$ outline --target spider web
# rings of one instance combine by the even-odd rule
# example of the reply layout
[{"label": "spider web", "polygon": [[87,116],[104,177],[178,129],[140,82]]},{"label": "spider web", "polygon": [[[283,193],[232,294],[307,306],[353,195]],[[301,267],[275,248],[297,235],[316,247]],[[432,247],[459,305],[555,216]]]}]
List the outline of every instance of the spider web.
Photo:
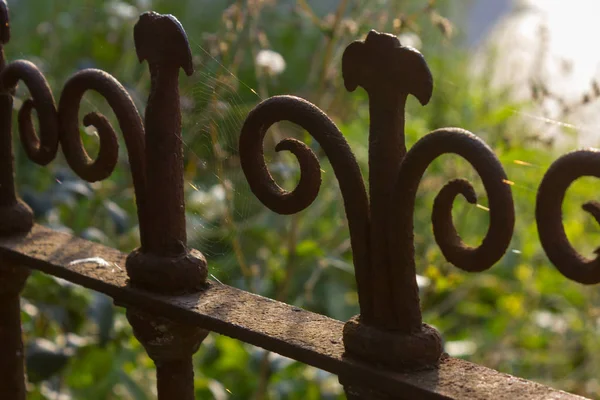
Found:
[{"label": "spider web", "polygon": [[[224,272],[217,265],[237,266],[247,273],[249,268],[243,244],[244,231],[248,228],[266,224],[269,212],[251,192],[240,165],[238,146],[239,137],[244,120],[251,109],[263,99],[257,91],[220,62],[198,43],[193,43],[193,48],[202,60],[196,67],[195,75],[197,80],[192,86],[182,88],[182,99],[192,98],[193,106],[188,112],[183,133],[184,156],[188,167],[185,180],[187,207],[188,240],[191,247],[199,249],[210,259],[219,259],[220,263],[210,265],[213,278],[223,277]],[[292,189],[296,182],[294,178],[299,171],[296,164],[289,155],[275,155],[274,148],[281,134],[281,127],[270,130],[265,141],[265,154],[272,173],[281,186]],[[303,129],[291,124],[284,124],[286,136],[299,136]],[[283,224],[286,217],[281,217]]]}]

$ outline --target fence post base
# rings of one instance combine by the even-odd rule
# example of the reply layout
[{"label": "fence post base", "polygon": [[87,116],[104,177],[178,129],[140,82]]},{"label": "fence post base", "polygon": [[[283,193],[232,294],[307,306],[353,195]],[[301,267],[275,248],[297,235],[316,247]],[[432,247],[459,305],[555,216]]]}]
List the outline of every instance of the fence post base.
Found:
[{"label": "fence post base", "polygon": [[157,367],[157,391],[159,400],[168,400],[172,399],[185,400],[194,400],[194,375],[192,357],[209,332],[203,329],[189,325],[177,323],[162,317],[158,317],[133,309],[127,309],[126,316],[133,329],[134,335],[143,346]]},{"label": "fence post base", "polygon": [[438,331],[429,325],[423,323],[420,330],[414,333],[405,334],[401,332],[384,330],[362,323],[359,316],[355,316],[345,323],[343,331],[343,339],[347,356],[371,364],[380,364],[397,371],[410,371],[434,368],[438,365],[443,352],[442,339]]}]

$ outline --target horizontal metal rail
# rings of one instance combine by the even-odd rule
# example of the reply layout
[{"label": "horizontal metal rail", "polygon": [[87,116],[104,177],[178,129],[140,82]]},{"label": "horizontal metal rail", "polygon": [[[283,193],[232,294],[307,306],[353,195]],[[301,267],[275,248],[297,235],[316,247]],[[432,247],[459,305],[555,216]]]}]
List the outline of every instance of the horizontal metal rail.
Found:
[{"label": "horizontal metal rail", "polygon": [[345,357],[342,336],[344,323],[309,311],[215,282],[209,281],[201,292],[181,295],[161,295],[131,287],[125,268],[126,255],[114,249],[35,224],[28,234],[0,238],[0,260],[27,268],[36,269],[105,294],[113,298],[116,304],[136,309],[228,336],[336,374],[344,381],[358,382],[362,386],[412,399],[582,399],[582,397],[557,390],[462,360],[444,356],[438,368],[419,372],[397,373],[358,362]]}]

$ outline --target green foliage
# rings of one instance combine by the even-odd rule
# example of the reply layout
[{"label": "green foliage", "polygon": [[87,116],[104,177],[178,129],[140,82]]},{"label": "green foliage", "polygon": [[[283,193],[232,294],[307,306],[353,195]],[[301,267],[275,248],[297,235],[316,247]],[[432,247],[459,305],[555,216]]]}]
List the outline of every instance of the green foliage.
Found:
[{"label": "green foliage", "polygon": [[[457,2],[431,1],[432,8],[424,8],[424,1],[253,1],[110,1],[23,0],[11,2],[12,38],[6,49],[8,59],[31,59],[44,70],[57,98],[64,81],[78,68],[99,67],[119,78],[142,110],[149,85],[146,67],[136,61],[131,30],[142,7],[178,16],[189,35],[196,65],[196,75],[182,80],[189,242],[207,255],[213,279],[343,320],[359,312],[347,229],[337,180],[317,144],[298,128],[283,123],[274,128],[264,145],[274,174],[282,186],[293,189],[299,173],[293,159],[271,151],[278,138],[291,135],[305,140],[322,158],[323,182],[317,202],[295,217],[276,216],[254,199],[240,170],[236,140],[245,115],[261,98],[283,93],[300,95],[320,106],[335,119],[352,147],[366,176],[367,162],[368,107],[365,92],[345,93],[341,80],[340,64],[343,47],[371,30],[418,33],[436,83],[432,103],[424,108],[411,99],[407,111],[407,141],[409,146],[428,131],[445,126],[461,126],[481,136],[497,152],[511,180],[518,218],[513,241],[507,255],[490,271],[470,276],[445,262],[431,234],[430,213],[434,195],[449,178],[466,177],[475,183],[481,208],[471,206],[458,198],[453,214],[459,231],[470,245],[478,245],[487,229],[486,198],[477,176],[466,162],[446,155],[432,165],[422,181],[415,212],[416,255],[425,320],[441,329],[449,352],[490,367],[589,396],[600,396],[600,386],[596,377],[599,345],[595,338],[600,307],[597,291],[571,283],[554,270],[540,249],[534,218],[535,192],[543,174],[557,155],[529,138],[514,113],[528,105],[511,103],[484,80],[470,75],[469,58],[452,37],[453,26],[443,17]],[[121,309],[112,306],[110,299],[45,275],[34,272],[23,295],[23,319],[32,399],[44,399],[60,393],[83,399],[153,399],[154,366],[135,339]],[[126,152],[122,150],[119,165],[110,180],[88,185],[69,172],[61,158],[45,169],[34,166],[19,150],[17,156],[18,191],[34,209],[40,222],[128,252],[138,245],[137,220]],[[344,396],[335,376],[222,336],[210,334],[195,357],[197,398],[236,399],[336,399]],[[593,181],[583,180],[573,185],[563,209],[567,234],[577,248],[591,255],[599,231],[578,207],[594,197]],[[261,49],[274,49],[284,57],[287,70],[276,76],[253,62]],[[80,115],[93,110],[113,116],[103,99],[88,93]],[[90,154],[97,152],[98,141],[92,130],[82,130],[82,137]],[[27,93],[20,88],[17,98],[24,100]]]}]

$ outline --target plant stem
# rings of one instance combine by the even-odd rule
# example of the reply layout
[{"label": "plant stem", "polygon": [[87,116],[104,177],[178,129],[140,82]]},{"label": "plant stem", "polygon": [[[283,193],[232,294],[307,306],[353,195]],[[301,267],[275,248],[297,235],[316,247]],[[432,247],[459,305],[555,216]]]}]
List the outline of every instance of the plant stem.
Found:
[{"label": "plant stem", "polygon": [[331,62],[336,36],[347,5],[347,0],[341,0],[337,8],[333,24],[331,30],[330,35],[327,36],[327,41],[325,49],[325,54],[323,60],[317,94],[318,92],[318,99],[322,96],[324,92],[328,69]]}]

